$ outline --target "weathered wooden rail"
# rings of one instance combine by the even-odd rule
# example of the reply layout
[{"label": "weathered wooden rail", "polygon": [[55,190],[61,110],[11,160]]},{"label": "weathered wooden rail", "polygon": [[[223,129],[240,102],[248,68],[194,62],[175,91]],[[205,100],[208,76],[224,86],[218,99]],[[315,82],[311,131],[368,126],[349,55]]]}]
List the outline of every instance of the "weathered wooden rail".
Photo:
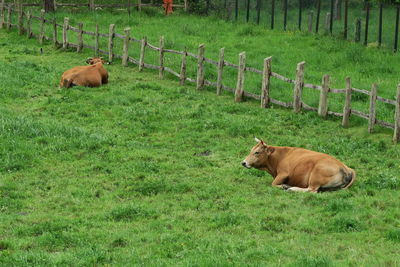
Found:
[{"label": "weathered wooden rail", "polygon": [[[124,34],[115,33],[115,24],[110,25],[108,34],[100,33],[98,24],[95,32],[84,31],[81,23],[76,27],[69,25],[69,19],[65,17],[63,25],[57,24],[55,20],[49,20],[44,18],[43,10],[40,16],[35,16],[28,12],[26,16],[22,9],[17,10],[18,20],[17,24],[12,23],[12,16],[15,11],[11,6],[6,7],[2,6],[0,10],[0,28],[10,29],[14,28],[18,29],[20,34],[26,33],[28,38],[33,37],[38,38],[40,43],[44,40],[52,41],[55,46],[65,48],[76,48],[79,53],[84,47],[93,50],[96,56],[102,54],[107,56],[110,62],[115,58],[122,59],[122,66],[128,66],[128,62],[138,65],[141,72],[144,68],[158,70],[160,79],[164,78],[165,71],[179,78],[182,85],[187,81],[195,83],[198,90],[203,89],[205,85],[215,87],[217,95],[220,95],[222,90],[234,93],[236,102],[241,102],[244,96],[261,101],[261,108],[268,108],[272,104],[289,108],[293,108],[294,112],[299,112],[303,109],[316,112],[324,118],[328,115],[342,117],[342,127],[348,127],[350,116],[356,116],[368,120],[368,132],[372,133],[376,124],[394,130],[393,142],[398,143],[400,139],[400,83],[398,86],[395,100],[377,96],[378,85],[373,84],[371,91],[352,87],[350,76],[346,78],[346,88],[342,89],[329,88],[329,75],[323,75],[321,86],[304,82],[305,62],[300,62],[297,66],[295,79],[288,78],[271,70],[272,62],[272,57],[265,58],[263,71],[246,65],[246,52],[239,53],[239,65],[224,60],[224,48],[220,49],[219,60],[213,60],[205,57],[205,48],[204,44],[199,45],[198,55],[187,51],[180,51],[164,48],[164,37],[160,37],[160,47],[149,43],[146,37],[140,40],[130,36],[130,28],[125,28]],[[273,78],[294,85],[293,102],[284,102],[270,97],[271,86],[269,82]],[[262,79],[261,94],[259,95],[245,91],[244,84],[246,71],[260,75]],[[395,106],[394,122],[390,123],[376,118],[376,105],[377,101]],[[351,108],[351,98],[353,91],[370,97],[368,114]],[[329,104],[328,100],[331,93],[338,94],[344,94],[345,99],[342,113],[335,112],[328,109]],[[320,91],[319,106],[313,107],[305,103],[302,99],[302,93],[304,88]],[[238,71],[236,88],[231,88],[223,84],[223,72],[226,67],[231,67]],[[176,71],[164,65],[165,53],[170,53],[182,55],[180,71]],[[193,78],[187,76],[187,57],[191,57],[197,60],[197,76]],[[146,48],[159,52],[159,65],[145,63]],[[217,82],[210,81],[205,78],[205,63],[215,66],[217,71]],[[129,56],[129,45],[132,41],[141,44],[139,60]],[[114,50],[114,38],[122,39],[123,43],[122,55],[116,54]],[[90,45],[83,43],[82,35],[87,35],[95,37],[95,45]],[[39,33],[33,33],[31,27],[32,18],[40,22]],[[108,42],[107,51],[99,48],[99,37],[107,38]],[[68,40],[69,32],[73,32],[77,34],[78,43],[72,43]],[[51,37],[45,36],[45,24],[52,25],[53,33]],[[57,29],[62,29],[62,40],[57,39]],[[24,21],[25,16],[27,18],[26,29]]]}]

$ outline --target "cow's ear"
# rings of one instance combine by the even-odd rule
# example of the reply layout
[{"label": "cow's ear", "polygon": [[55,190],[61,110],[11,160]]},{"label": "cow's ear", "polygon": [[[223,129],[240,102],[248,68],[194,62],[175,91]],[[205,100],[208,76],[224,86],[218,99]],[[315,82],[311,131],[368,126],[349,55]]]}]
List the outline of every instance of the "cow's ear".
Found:
[{"label": "cow's ear", "polygon": [[268,147],[267,149],[267,153],[268,155],[272,154],[275,150],[276,149],[272,147]]}]

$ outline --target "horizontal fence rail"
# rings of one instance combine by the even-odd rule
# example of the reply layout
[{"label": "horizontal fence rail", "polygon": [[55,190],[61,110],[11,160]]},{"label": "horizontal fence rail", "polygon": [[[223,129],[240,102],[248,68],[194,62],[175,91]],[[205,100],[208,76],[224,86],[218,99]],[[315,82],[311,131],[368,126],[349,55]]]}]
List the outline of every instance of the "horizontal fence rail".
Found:
[{"label": "horizontal fence rail", "polygon": [[[246,65],[246,52],[239,53],[239,65],[224,60],[224,49],[220,50],[219,60],[213,60],[205,57],[205,48],[203,44],[199,45],[198,55],[187,51],[180,51],[164,48],[164,37],[160,37],[160,47],[149,43],[146,36],[141,40],[130,36],[130,28],[125,28],[124,34],[115,33],[115,25],[111,24],[109,34],[100,33],[98,25],[96,25],[96,32],[84,31],[81,23],[76,27],[69,25],[69,19],[65,18],[62,25],[44,18],[43,11],[40,16],[33,16],[29,11],[27,15],[21,9],[15,10],[9,7],[6,11],[1,8],[0,19],[0,28],[10,29],[14,28],[18,29],[20,34],[27,33],[28,38],[33,37],[53,42],[56,47],[71,48],[76,48],[79,53],[84,47],[93,50],[96,55],[102,54],[109,57],[110,62],[115,58],[122,59],[122,65],[127,66],[128,62],[138,65],[141,72],[145,68],[159,70],[161,80],[164,76],[165,71],[179,78],[181,84],[188,82],[195,83],[197,89],[202,89],[204,85],[216,87],[218,96],[224,90],[235,94],[235,101],[240,102],[243,96],[261,101],[261,107],[268,108],[270,103],[287,108],[292,108],[296,113],[302,109],[317,112],[322,117],[330,115],[342,118],[342,127],[348,127],[350,115],[359,117],[368,120],[368,131],[372,134],[375,124],[394,130],[393,141],[397,144],[400,140],[400,84],[398,86],[395,100],[377,96],[378,85],[373,84],[371,91],[352,87],[350,77],[346,78],[346,89],[329,88],[329,75],[324,75],[321,86],[304,82],[305,62],[300,62],[297,66],[296,77],[292,79],[271,71],[272,57],[264,58],[264,69],[260,70]],[[270,97],[271,88],[270,83],[271,78],[294,85],[293,102],[284,102]],[[246,71],[262,76],[262,84],[260,95],[245,91],[244,83]],[[395,106],[394,123],[376,119],[376,101]],[[351,97],[353,92],[369,96],[370,102],[369,114],[351,108]],[[305,87],[320,92],[319,107],[313,107],[305,103],[302,99],[302,93]],[[328,109],[329,96],[331,94],[344,94],[345,102],[342,113],[335,112]],[[238,74],[236,88],[231,88],[223,84],[223,72],[226,67],[236,69]],[[165,53],[177,54],[182,56],[180,71],[176,71],[169,67],[164,66]],[[215,66],[218,73],[218,81],[214,82],[205,79],[205,63]],[[159,65],[145,63],[145,54],[146,48],[159,52]],[[187,56],[197,60],[197,76],[193,78],[187,76]],[[129,45],[132,41],[141,45],[139,60],[129,56]],[[113,50],[113,46],[115,37],[123,41],[123,55],[116,54]],[[40,33],[33,33],[30,25],[32,19],[38,20],[40,24]],[[87,35],[95,37],[95,45],[83,44],[82,35]],[[49,37],[44,35],[44,23],[53,26],[53,36]],[[107,38],[108,42],[107,50],[99,49],[99,37]],[[78,43],[71,43],[68,39],[69,31],[76,33],[78,37]],[[13,12],[18,14],[18,24],[10,23]],[[57,39],[57,29],[62,30],[62,40]],[[24,18],[28,20],[25,24]]]}]

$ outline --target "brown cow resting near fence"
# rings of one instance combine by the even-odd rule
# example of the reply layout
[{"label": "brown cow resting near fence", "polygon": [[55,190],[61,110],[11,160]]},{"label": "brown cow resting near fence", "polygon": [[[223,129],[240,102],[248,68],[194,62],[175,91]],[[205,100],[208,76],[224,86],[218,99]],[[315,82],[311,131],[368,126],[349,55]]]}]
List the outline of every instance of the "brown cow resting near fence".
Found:
[{"label": "brown cow resting near fence", "polygon": [[107,70],[103,67],[104,61],[102,58],[98,58],[89,58],[86,62],[90,66],[78,66],[70,69],[64,72],[61,78],[60,83],[60,87],[69,88],[76,85],[78,86],[97,87],[108,82],[108,74]]},{"label": "brown cow resting near fence", "polygon": [[338,190],[340,189],[349,188],[355,180],[356,176],[356,172],[332,156],[322,153],[311,151],[303,148],[270,146],[263,141],[256,138],[258,144],[252,148],[251,152],[241,164],[248,169],[253,167],[257,169],[264,170],[271,174],[274,178],[272,186],[277,187],[291,191],[313,192]]}]

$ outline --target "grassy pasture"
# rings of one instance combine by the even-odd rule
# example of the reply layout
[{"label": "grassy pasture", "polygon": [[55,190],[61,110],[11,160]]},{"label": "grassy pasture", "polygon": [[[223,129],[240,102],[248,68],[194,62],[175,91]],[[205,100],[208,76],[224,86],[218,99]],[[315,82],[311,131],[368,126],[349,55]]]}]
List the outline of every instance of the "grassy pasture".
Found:
[{"label": "grassy pasture", "polygon": [[[39,46],[35,40],[26,41],[13,32],[0,31],[0,250],[0,266],[86,266],[90,265],[197,266],[224,266],[239,265],[262,266],[398,266],[400,262],[400,208],[398,204],[400,184],[400,147],[391,144],[388,132],[380,129],[373,135],[366,134],[366,122],[353,118],[350,129],[342,129],[338,119],[321,120],[315,113],[307,112],[296,114],[282,108],[262,109],[253,101],[236,104],[228,93],[218,98],[211,90],[198,91],[192,86],[179,86],[176,80],[168,79],[160,81],[155,71],[137,72],[136,68],[124,68],[117,64],[106,66],[110,73],[110,83],[100,88],[77,88],[62,90],[57,88],[60,74],[69,67],[81,64],[91,52],[78,53],[55,50],[49,45]],[[331,154],[357,171],[358,181],[350,190],[323,194],[292,194],[269,187],[272,178],[264,172],[245,169],[239,165],[254,143],[253,136],[264,138],[271,144],[303,147]],[[320,68],[311,68],[306,77],[317,80],[333,64],[327,54],[334,56],[344,55],[347,51],[323,50],[324,46],[336,47],[330,39],[286,33],[267,32],[279,39],[269,48],[279,56],[276,65],[280,73],[309,55],[311,62],[324,61]],[[370,64],[370,68],[396,67],[398,56],[337,41],[361,61],[333,69],[338,76],[351,72],[360,84],[368,84],[379,76],[383,84],[396,84],[397,75],[390,72],[372,73],[367,76],[357,75],[372,54],[386,60],[381,64]],[[179,18],[171,16],[164,25],[161,18],[137,16],[129,22],[140,20],[139,35],[151,34],[154,41],[160,33],[166,35],[171,47],[188,44],[194,49],[204,36],[184,37],[173,31],[167,31]],[[254,52],[258,46],[251,36],[228,35],[229,24],[210,19],[224,29],[227,39],[207,31],[207,36],[220,46],[232,48],[229,56],[233,61],[238,51],[248,50],[251,63],[260,57]],[[322,42],[320,49],[322,56],[306,49],[300,56],[293,40],[301,40],[308,44]],[[207,19],[199,19],[199,23],[187,23],[194,17],[184,17],[180,23],[199,28],[194,35],[207,25]],[[97,15],[86,14],[87,27],[92,27]],[[392,95],[395,90],[388,86],[381,89],[382,94]],[[84,14],[76,14],[75,22],[83,21]],[[238,31],[250,28],[238,26]],[[111,20],[112,14],[102,17]]]},{"label": "grassy pasture", "polygon": [[[388,49],[392,50],[394,46],[395,25],[396,17],[396,6],[385,3],[383,10],[383,16],[382,47]],[[364,42],[366,23],[366,10],[363,2],[353,3],[350,0],[348,12],[348,40],[354,40],[355,36],[355,22],[358,17],[362,20],[361,43]],[[378,46],[379,16],[379,5],[372,3],[370,10],[368,37],[369,46]],[[299,9],[298,10],[299,1],[295,0],[288,0],[287,29],[293,31],[298,31]],[[302,12],[302,20],[301,27],[303,31],[308,31],[309,12],[313,11],[313,33],[316,28],[317,4],[316,0],[314,3],[308,7],[303,7]],[[260,16],[260,25],[270,28],[272,15],[271,1],[262,1],[262,6]],[[280,30],[284,30],[284,1],[275,1],[275,15],[274,28]],[[321,9],[319,25],[319,34],[325,34],[325,22],[327,13],[330,13],[330,1],[321,1]],[[342,4],[341,20],[333,19],[333,35],[339,38],[343,38],[344,26],[344,3]],[[239,1],[239,9],[237,21],[245,23],[247,18],[247,1]],[[250,4],[251,8],[249,16],[249,22],[253,23],[257,23],[257,12],[256,8],[257,0],[250,0]],[[235,13],[234,8],[228,18],[235,21]],[[222,8],[223,3],[219,4]]]},{"label": "grassy pasture", "polygon": [[[116,31],[121,34],[126,26],[131,26],[131,35],[139,39],[146,35],[150,43],[158,45],[160,35],[165,36],[165,47],[182,51],[187,47],[190,52],[197,53],[198,44],[204,43],[206,48],[206,57],[217,60],[220,48],[225,46],[226,60],[234,63],[238,63],[238,54],[243,51],[247,51],[247,65],[262,70],[263,58],[273,56],[272,69],[276,72],[294,80],[296,64],[306,60],[305,79],[307,83],[320,84],[324,74],[331,74],[331,88],[344,88],[345,76],[350,76],[354,87],[363,89],[370,90],[372,83],[379,83],[378,96],[394,99],[397,85],[400,81],[398,77],[399,55],[386,50],[379,50],[373,47],[365,48],[361,44],[356,44],[326,36],[290,31],[285,32],[268,30],[264,27],[251,24],[238,24],[231,22],[226,22],[215,17],[201,18],[177,12],[176,15],[165,18],[162,14],[161,10],[144,8],[141,13],[135,12],[129,17],[124,10],[105,10],[93,12],[88,12],[83,9],[59,9],[57,13],[48,15],[47,19],[55,16],[61,25],[64,17],[69,17],[71,25],[77,27],[78,23],[83,22],[85,30],[93,31],[97,22],[102,33],[108,33],[108,26],[112,23],[116,24]],[[272,79],[271,92],[273,98],[288,102],[292,101],[293,85]],[[245,83],[245,90],[260,94],[261,82],[261,75],[247,73]],[[378,103],[378,118],[393,123],[394,106]],[[353,100],[353,108],[368,113],[369,103],[368,96],[354,93]],[[329,109],[338,112],[342,112],[344,101],[344,94],[330,94]],[[319,92],[311,89],[304,89],[304,102],[314,107],[318,107]],[[181,56],[173,54],[166,54],[165,65],[179,72]],[[236,70],[226,67],[224,75],[224,83],[231,87],[235,87],[237,74]],[[215,66],[206,64],[206,78],[215,82],[217,78]],[[148,49],[144,62],[158,64],[158,53]],[[195,78],[197,64],[196,59],[188,58],[188,75]],[[130,55],[138,59],[140,47],[139,43],[131,43]],[[115,46],[116,53],[122,54],[122,40],[116,39]],[[100,38],[100,49],[107,49],[107,38]],[[84,42],[94,45],[94,39],[90,36],[84,36]],[[76,43],[76,34],[70,31],[69,40]],[[33,23],[34,32],[38,32],[39,24],[35,19]],[[52,36],[52,27],[47,26],[46,31],[48,36]],[[58,40],[62,39],[62,31],[58,30]]]}]

